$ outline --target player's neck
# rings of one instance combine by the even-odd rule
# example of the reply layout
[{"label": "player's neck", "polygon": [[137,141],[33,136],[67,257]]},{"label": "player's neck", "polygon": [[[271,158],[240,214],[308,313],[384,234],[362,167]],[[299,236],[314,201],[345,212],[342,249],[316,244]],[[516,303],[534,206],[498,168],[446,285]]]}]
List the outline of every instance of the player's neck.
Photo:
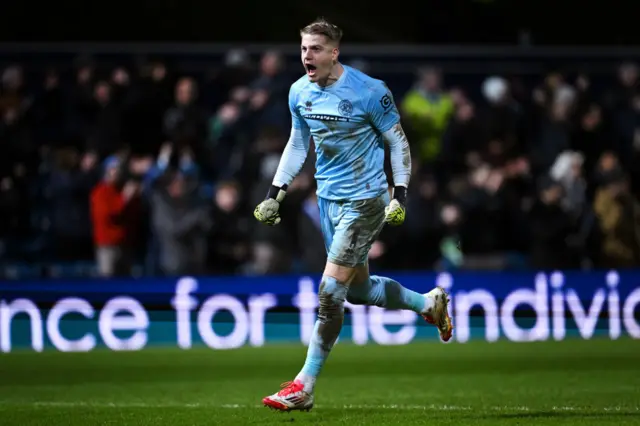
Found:
[{"label": "player's neck", "polygon": [[328,77],[324,80],[318,81],[318,85],[322,87],[327,87],[335,83],[341,77],[344,72],[344,68],[340,62],[336,62],[333,66]]}]

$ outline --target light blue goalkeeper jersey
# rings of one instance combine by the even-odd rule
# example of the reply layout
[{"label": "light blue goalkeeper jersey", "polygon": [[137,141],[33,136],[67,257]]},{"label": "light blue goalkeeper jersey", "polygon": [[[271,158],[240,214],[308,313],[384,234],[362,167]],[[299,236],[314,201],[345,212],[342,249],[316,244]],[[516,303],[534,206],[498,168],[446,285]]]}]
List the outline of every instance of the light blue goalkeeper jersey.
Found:
[{"label": "light blue goalkeeper jersey", "polygon": [[318,185],[317,195],[328,200],[338,201],[372,199],[387,191],[388,185],[384,169],[384,142],[382,134],[398,123],[400,119],[392,94],[384,82],[373,78],[351,67],[344,66],[344,72],[336,82],[327,87],[322,87],[308,80],[307,75],[301,78],[292,85],[289,95],[289,104],[294,128],[309,131],[313,139],[317,156],[315,177]]}]

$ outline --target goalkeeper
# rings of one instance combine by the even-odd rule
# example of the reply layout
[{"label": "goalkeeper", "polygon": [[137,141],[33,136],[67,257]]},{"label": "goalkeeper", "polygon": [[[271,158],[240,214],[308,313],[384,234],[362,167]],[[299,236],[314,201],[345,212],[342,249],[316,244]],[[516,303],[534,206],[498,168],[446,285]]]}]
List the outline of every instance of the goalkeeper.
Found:
[{"label": "goalkeeper", "polygon": [[[319,289],[319,313],[308,349],[305,363],[297,377],[277,393],[263,399],[265,405],[282,411],[310,409],[313,405],[315,382],[341,330],[344,314],[344,303],[373,305],[390,309],[404,309],[416,312],[428,322],[437,326],[442,340],[448,341],[452,334],[452,324],[447,310],[448,296],[443,289],[438,287],[423,295],[405,288],[391,278],[369,275],[367,259],[369,250],[385,223],[398,226],[404,222],[406,199],[411,170],[411,159],[408,141],[401,126],[398,112],[386,84],[338,61],[341,29],[321,18],[301,30],[301,58],[306,74],[292,85],[289,94],[289,105],[292,118],[291,134],[266,199],[255,208],[254,216],[268,226],[280,223],[279,206],[285,200],[287,189],[305,163],[311,136],[314,141],[317,155],[316,168],[317,192],[321,218],[321,225],[328,257]],[[384,139],[389,145],[394,184],[393,197],[390,201],[384,167]]]}]

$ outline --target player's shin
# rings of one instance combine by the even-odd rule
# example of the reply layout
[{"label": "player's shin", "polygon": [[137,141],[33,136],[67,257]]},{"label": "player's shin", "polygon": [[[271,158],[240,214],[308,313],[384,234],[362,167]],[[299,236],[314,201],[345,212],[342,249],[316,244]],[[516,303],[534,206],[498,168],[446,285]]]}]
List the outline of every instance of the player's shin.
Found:
[{"label": "player's shin", "polygon": [[352,284],[347,295],[347,301],[354,304],[372,305],[394,310],[398,309],[409,310],[421,314],[431,307],[426,305],[434,303],[431,299],[424,296],[424,295],[403,287],[400,283],[388,277],[374,276],[370,276],[366,282],[357,284]]},{"label": "player's shin", "polygon": [[316,379],[320,372],[341,330],[344,317],[344,303],[347,295],[348,285],[338,282],[335,278],[324,276],[321,282],[319,290],[319,311],[318,316],[308,349],[305,364],[296,379],[304,384],[306,392],[312,392]]}]

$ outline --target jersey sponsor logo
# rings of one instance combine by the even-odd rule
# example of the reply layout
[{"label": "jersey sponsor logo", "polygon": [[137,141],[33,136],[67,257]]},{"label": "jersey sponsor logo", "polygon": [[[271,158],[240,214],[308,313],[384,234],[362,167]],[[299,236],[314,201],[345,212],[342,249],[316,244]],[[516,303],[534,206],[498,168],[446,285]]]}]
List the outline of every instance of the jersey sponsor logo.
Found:
[{"label": "jersey sponsor logo", "polygon": [[324,114],[306,114],[302,116],[304,119],[313,120],[323,121],[340,122],[350,122],[350,118],[341,116]]},{"label": "jersey sponsor logo", "polygon": [[353,112],[353,107],[351,102],[350,101],[345,99],[346,100],[341,100],[338,106],[338,110],[341,115],[346,116],[351,116]]},{"label": "jersey sponsor logo", "polygon": [[387,111],[389,109],[393,106],[393,101],[390,95],[387,93],[379,101],[383,109],[383,110]]}]

